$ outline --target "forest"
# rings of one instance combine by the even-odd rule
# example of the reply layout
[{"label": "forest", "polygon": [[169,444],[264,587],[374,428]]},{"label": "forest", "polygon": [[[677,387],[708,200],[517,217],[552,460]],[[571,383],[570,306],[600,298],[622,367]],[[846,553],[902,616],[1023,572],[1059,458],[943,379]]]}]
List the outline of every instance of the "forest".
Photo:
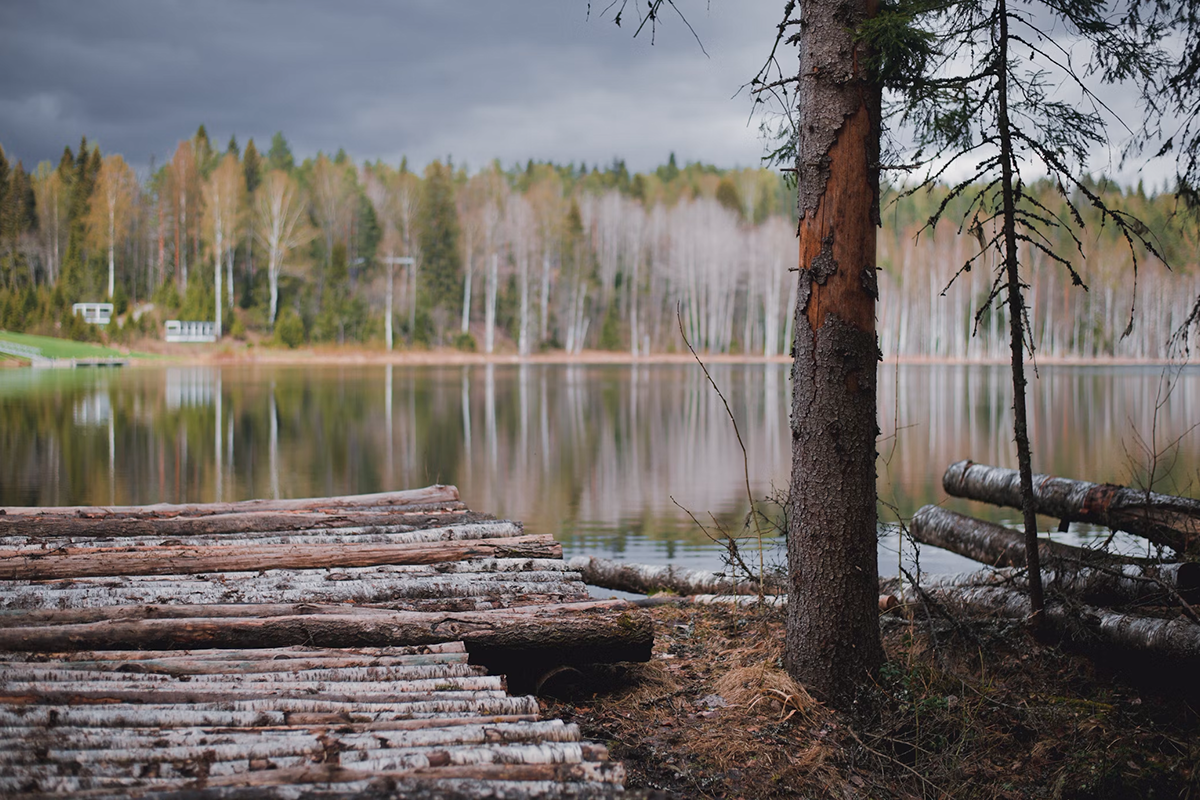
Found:
[{"label": "forest", "polygon": [[[606,166],[530,162],[505,168],[496,161],[479,169],[435,160],[418,173],[406,163],[355,162],[342,151],[297,162],[282,132],[261,153],[253,140],[215,148],[202,125],[193,137],[179,142],[170,160],[137,174],[121,154],[106,154],[85,138],[55,164],[44,162],[31,171],[0,154],[0,329],[120,343],[158,336],[165,319],[215,320],[223,335],[289,347],[310,343],[356,343],[379,346],[393,337],[402,348],[449,346],[488,353],[605,350],[638,356],[684,350],[680,326],[698,352],[773,357],[788,352],[795,299],[795,195],[783,175],[764,169],[725,169],[670,159],[652,172],[631,174],[619,158]],[[1087,286],[1075,287],[1067,270],[1028,246],[1021,256],[1030,269],[1030,330],[1034,353],[1053,358],[1161,358],[1200,293],[1196,230],[1183,223],[1172,194],[1093,179],[1089,185],[1110,204],[1146,221],[1166,262],[1124,246],[1117,231],[1085,218],[1083,253],[1074,265]],[[1005,308],[985,308],[996,275],[985,270],[962,271],[982,234],[926,222],[943,201],[945,189],[909,193],[896,186],[885,188],[879,252],[879,346],[886,357],[1003,361],[1007,353]],[[113,301],[118,321],[103,332],[71,315],[72,303]],[[1058,212],[1063,203],[1047,184],[1040,200]],[[1059,252],[1081,251],[1067,241],[1054,243]]]}]

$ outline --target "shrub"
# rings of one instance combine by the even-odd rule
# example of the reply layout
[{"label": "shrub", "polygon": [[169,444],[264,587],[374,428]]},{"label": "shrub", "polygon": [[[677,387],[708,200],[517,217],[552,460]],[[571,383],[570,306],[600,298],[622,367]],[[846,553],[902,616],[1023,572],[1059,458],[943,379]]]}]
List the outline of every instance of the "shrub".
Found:
[{"label": "shrub", "polygon": [[293,349],[303,344],[305,336],[303,321],[293,309],[287,308],[280,313],[274,328],[273,341]]}]

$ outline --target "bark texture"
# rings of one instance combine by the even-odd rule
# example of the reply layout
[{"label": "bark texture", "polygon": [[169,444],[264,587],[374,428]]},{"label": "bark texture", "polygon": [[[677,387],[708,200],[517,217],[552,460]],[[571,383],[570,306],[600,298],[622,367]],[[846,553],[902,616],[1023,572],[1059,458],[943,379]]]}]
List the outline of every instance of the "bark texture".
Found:
[{"label": "bark texture", "polygon": [[427,564],[476,558],[552,558],[561,556],[561,546],[548,534],[466,541],[425,542],[396,544],[341,544],[187,547],[160,546],[141,548],[65,547],[47,551],[0,551],[0,580],[38,580],[121,575],[176,575],[215,572],[257,571],[273,569],[300,569]]},{"label": "bark texture", "polygon": [[875,457],[876,420],[875,243],[878,207],[879,94],[858,68],[863,55],[852,34],[870,11],[866,0],[836,4],[807,0],[801,4],[798,149],[799,201],[799,279],[793,343],[792,465],[788,543],[790,588],[786,656],[787,671],[822,699],[844,709],[883,660],[877,616]]},{"label": "bark texture", "polygon": [[[1157,544],[1172,548],[1180,556],[1200,555],[1200,500],[1141,491],[1126,487],[1037,474],[1032,477],[1032,494],[1036,512],[1063,520],[1091,523],[1141,536]],[[951,465],[944,474],[943,486],[948,494],[1002,506],[1021,507],[1020,480],[1017,471],[964,460]]]},{"label": "bark texture", "polygon": [[[578,571],[585,583],[607,589],[646,594],[665,591],[680,595],[716,594],[758,595],[759,585],[755,582],[738,580],[706,570],[692,570],[680,567],[651,565],[615,561],[591,556],[573,557],[567,564],[570,569]],[[779,588],[779,581],[767,581],[768,591]]]}]

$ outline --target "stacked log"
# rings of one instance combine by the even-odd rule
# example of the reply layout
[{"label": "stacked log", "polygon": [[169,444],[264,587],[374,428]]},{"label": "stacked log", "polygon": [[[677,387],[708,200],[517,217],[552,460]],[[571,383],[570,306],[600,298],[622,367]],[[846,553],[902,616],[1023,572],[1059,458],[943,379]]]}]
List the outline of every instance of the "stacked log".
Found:
[{"label": "stacked log", "polygon": [[6,797],[39,797],[84,793],[93,797],[163,796],[236,797],[383,795],[413,797],[609,797],[621,795],[623,768],[609,761],[605,747],[584,742],[577,727],[557,720],[540,721],[535,698],[506,696],[501,680],[470,664],[461,643],[419,647],[337,650],[303,647],[275,649],[150,652],[73,652],[47,662],[29,654],[0,655],[5,687],[0,695],[0,794]]},{"label": "stacked log", "polygon": [[621,794],[622,769],[608,762],[605,747],[582,742],[575,726],[537,721],[537,701],[506,693],[534,686],[541,675],[565,665],[649,659],[653,636],[648,616],[624,601],[591,601],[579,573],[569,568],[552,536],[525,534],[520,525],[471,513],[452,486],[340,498],[135,507],[0,510],[0,796],[45,795],[226,797],[363,795],[429,797],[608,797]]}]

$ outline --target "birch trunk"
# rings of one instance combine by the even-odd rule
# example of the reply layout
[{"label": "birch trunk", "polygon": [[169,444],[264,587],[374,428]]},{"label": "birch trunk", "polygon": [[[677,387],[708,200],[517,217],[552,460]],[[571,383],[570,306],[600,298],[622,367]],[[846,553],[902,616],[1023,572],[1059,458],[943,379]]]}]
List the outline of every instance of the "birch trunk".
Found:
[{"label": "birch trunk", "polygon": [[[1108,484],[1100,484],[1038,474],[1032,476],[1032,507],[1038,513],[1064,520],[1092,523],[1141,536],[1157,544],[1169,547],[1181,556],[1200,554],[1200,500],[1159,494]],[[951,495],[990,503],[1021,508],[1021,488],[1019,472],[1013,470],[961,461],[949,466],[943,478],[943,488]]]},{"label": "birch trunk", "polygon": [[498,255],[493,252],[489,268],[486,287],[485,332],[485,353],[491,354],[494,350],[498,271]]}]

